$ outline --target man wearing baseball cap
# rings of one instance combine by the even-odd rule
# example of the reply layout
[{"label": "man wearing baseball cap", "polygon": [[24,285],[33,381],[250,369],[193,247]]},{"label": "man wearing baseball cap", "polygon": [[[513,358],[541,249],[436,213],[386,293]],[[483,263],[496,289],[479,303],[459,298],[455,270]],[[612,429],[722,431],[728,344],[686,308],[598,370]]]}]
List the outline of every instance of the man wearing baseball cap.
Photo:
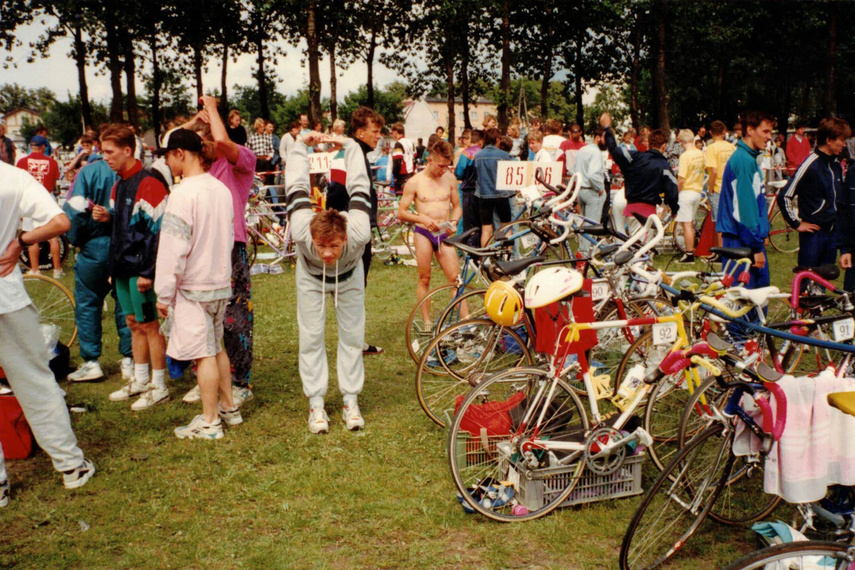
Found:
[{"label": "man wearing baseball cap", "polygon": [[[52,195],[56,188],[57,181],[60,175],[58,164],[53,158],[45,155],[45,149],[48,142],[42,135],[34,135],[30,141],[29,145],[31,153],[18,161],[17,167],[28,172]],[[58,236],[49,239],[54,278],[61,278],[64,274],[61,268],[60,245]],[[38,243],[29,246],[28,253],[31,273],[39,274],[39,267],[40,248]],[[30,220],[24,219],[23,226],[25,230],[33,230]]]}]

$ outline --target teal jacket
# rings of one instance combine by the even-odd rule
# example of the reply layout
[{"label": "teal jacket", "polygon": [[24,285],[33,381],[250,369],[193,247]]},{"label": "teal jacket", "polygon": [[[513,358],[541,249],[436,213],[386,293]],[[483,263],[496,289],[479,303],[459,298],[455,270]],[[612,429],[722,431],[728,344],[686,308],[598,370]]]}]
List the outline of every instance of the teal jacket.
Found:
[{"label": "teal jacket", "polygon": [[740,140],[725,167],[722,179],[721,193],[715,231],[738,238],[744,246],[751,248],[754,253],[762,251],[770,230],[762,175],[757,159],[761,151],[751,149],[744,141]]},{"label": "teal jacket", "polygon": [[111,233],[111,223],[104,223],[96,222],[91,218],[92,207],[97,204],[106,208],[110,207],[111,190],[117,179],[117,175],[104,160],[99,158],[82,167],[76,176],[63,208],[71,223],[67,236],[71,243],[76,246],[81,247],[91,240],[98,237],[109,237]]}]

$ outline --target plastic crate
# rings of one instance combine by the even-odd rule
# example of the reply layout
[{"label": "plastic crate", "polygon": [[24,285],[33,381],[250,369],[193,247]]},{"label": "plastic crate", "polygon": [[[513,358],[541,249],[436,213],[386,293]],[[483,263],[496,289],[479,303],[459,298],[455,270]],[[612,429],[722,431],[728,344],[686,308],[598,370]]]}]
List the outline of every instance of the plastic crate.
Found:
[{"label": "plastic crate", "polygon": [[[585,467],[581,473],[575,488],[561,506],[570,506],[611,499],[633,496],[642,494],[641,478],[642,466],[647,454],[642,453],[638,455],[627,457],[623,465],[611,475],[603,476],[592,473]],[[561,467],[553,469],[543,469],[539,471],[540,478],[533,480],[526,480],[509,459],[501,469],[504,479],[514,483],[516,499],[531,510],[537,510],[549,502],[572,482],[574,469]],[[465,466],[473,466],[504,455],[501,444],[509,439],[505,436],[488,436],[481,438],[465,434],[457,437],[457,456],[464,452]]]}]

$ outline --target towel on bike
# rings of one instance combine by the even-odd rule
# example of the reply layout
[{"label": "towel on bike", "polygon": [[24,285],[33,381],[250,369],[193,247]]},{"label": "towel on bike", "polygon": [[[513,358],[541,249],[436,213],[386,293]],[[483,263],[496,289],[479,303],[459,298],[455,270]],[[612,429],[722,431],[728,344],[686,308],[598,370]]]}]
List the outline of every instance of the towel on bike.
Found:
[{"label": "towel on bike", "polygon": [[[814,378],[785,376],[776,383],[784,390],[787,399],[786,424],[781,438],[766,458],[765,467],[764,489],[767,493],[776,494],[791,503],[798,503],[818,501],[826,495],[826,488],[832,484],[855,485],[855,438],[847,436],[855,432],[855,418],[833,408],[827,402],[828,393],[855,390],[855,379],[849,378],[839,379],[828,369]],[[734,453],[738,449],[735,442]]]}]

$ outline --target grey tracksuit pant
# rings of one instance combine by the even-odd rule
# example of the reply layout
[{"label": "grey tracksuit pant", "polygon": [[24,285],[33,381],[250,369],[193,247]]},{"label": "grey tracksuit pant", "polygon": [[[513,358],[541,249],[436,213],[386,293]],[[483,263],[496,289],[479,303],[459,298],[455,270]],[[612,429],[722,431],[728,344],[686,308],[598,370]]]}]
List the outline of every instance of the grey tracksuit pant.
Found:
[{"label": "grey tracksuit pant", "polygon": [[[0,314],[0,363],[19,402],[26,418],[40,447],[48,453],[56,470],[67,471],[78,467],[84,462],[84,454],[78,446],[71,424],[63,393],[48,366],[48,357],[42,338],[37,311],[32,304],[24,308],[10,313]],[[1,449],[0,450],[0,481],[7,480],[6,472]]]},{"label": "grey tracksuit pant", "polygon": [[309,399],[311,408],[321,407],[328,388],[329,372],[324,338],[326,305],[335,303],[336,287],[338,300],[335,310],[338,329],[337,370],[339,389],[345,401],[354,399],[362,391],[364,380],[364,371],[362,351],[364,339],[365,318],[363,266],[361,260],[351,275],[346,280],[336,283],[326,283],[307,272],[302,261],[298,256],[296,272],[297,300],[297,311],[299,330],[299,369],[305,394]]}]

